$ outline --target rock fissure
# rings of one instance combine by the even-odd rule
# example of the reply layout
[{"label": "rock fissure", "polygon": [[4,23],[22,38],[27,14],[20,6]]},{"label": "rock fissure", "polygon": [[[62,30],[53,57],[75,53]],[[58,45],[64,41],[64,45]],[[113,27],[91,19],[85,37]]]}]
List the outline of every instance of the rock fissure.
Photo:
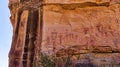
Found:
[{"label": "rock fissure", "polygon": [[29,11],[28,25],[27,28],[28,26],[27,30],[26,35],[27,33],[26,38],[26,42],[24,48],[23,61],[23,67],[32,67],[33,66],[34,52],[35,48],[34,50],[35,46],[36,34],[37,29],[38,15],[38,11],[31,11],[33,10]]}]

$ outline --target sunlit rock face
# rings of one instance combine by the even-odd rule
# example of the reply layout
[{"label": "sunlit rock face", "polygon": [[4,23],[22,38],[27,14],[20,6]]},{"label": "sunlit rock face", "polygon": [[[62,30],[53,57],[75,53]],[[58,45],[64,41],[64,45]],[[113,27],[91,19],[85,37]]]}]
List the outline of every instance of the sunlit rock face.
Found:
[{"label": "sunlit rock face", "polygon": [[[62,58],[70,56],[70,60],[72,61],[70,66],[73,67],[108,67],[112,66],[116,67],[120,67],[120,15],[120,0],[9,0],[9,6],[11,13],[11,18],[10,16],[11,23],[13,27],[13,39],[11,49],[9,55],[9,67],[40,67],[40,65],[38,65],[39,61],[39,58],[41,53],[45,54],[49,56],[53,56],[57,58]],[[64,62],[61,63],[62,67],[66,67]],[[57,64],[56,62],[56,67],[58,67]]]}]

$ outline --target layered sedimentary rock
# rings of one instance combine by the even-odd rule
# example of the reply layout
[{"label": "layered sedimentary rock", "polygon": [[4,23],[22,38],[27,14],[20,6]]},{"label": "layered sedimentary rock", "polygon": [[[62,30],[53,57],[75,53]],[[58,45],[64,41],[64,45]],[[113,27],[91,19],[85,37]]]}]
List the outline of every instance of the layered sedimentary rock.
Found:
[{"label": "layered sedimentary rock", "polygon": [[[86,67],[88,67],[91,65],[87,66],[84,65],[90,63],[94,64],[94,67],[108,66],[117,66],[119,67],[120,59],[120,0],[10,0],[9,4],[10,12],[11,10],[11,15],[10,19],[13,26],[13,39],[11,49],[9,55],[9,67],[34,67],[32,66],[40,67],[36,64],[38,63],[39,55],[41,53],[45,53],[45,54],[50,56],[54,55],[54,56],[59,58],[60,57],[71,56],[71,60],[73,61],[72,67],[81,67],[82,65]],[[76,57],[79,56],[79,59]]]}]

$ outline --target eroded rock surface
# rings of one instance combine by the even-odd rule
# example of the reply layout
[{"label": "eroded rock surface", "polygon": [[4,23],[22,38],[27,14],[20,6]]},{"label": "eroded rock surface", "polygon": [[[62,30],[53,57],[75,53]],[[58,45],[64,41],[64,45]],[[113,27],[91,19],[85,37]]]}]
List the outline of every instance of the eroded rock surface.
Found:
[{"label": "eroded rock surface", "polygon": [[[55,55],[55,57],[61,57],[70,55],[72,60],[74,61],[74,65],[71,67],[76,67],[85,66],[89,67],[91,63],[96,67],[103,67],[107,65],[112,66],[117,66],[119,67],[120,61],[120,0],[9,0],[9,6],[11,13],[11,23],[13,26],[13,39],[11,49],[9,55],[9,67],[31,67],[35,66],[38,67],[37,65],[40,52],[44,53],[51,56],[51,55]],[[79,56],[79,59],[77,59],[77,56]],[[83,65],[85,64],[83,63],[87,64],[89,65]]]}]

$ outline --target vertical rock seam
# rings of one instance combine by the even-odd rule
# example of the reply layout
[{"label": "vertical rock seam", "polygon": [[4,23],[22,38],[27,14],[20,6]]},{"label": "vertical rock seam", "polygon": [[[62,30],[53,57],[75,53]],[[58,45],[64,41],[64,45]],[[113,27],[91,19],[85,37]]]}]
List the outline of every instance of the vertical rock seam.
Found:
[{"label": "vertical rock seam", "polygon": [[[9,55],[9,67],[33,67],[34,63],[36,64],[38,60],[39,51],[41,37],[42,35],[41,36],[42,30],[42,8],[41,4],[42,4],[42,0],[38,1],[40,0],[33,0],[35,1],[29,0],[16,0],[16,2],[12,0],[10,0],[9,5],[9,7],[11,11],[11,22],[13,26],[14,31],[13,34],[13,39],[11,49]],[[41,7],[38,8],[34,8],[34,5],[36,2],[40,2],[40,5]],[[33,7],[22,8],[25,6],[28,6],[28,4],[33,6]],[[30,2],[28,3],[26,2]],[[27,3],[27,5],[25,4]],[[24,35],[23,33],[24,31]],[[39,36],[40,38],[38,38]]]}]

